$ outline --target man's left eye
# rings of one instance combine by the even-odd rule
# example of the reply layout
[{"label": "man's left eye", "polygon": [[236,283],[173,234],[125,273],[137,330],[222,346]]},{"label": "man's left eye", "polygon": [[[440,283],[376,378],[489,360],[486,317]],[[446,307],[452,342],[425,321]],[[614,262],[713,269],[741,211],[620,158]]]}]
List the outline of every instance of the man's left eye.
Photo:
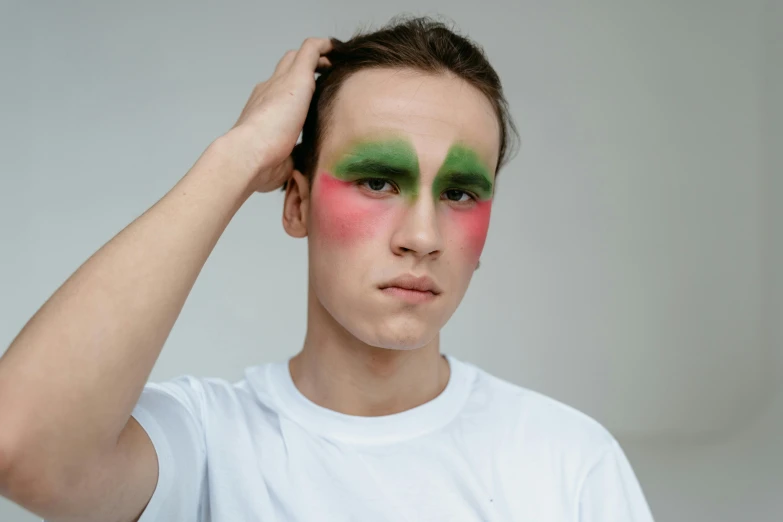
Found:
[{"label": "man's left eye", "polygon": [[448,190],[443,193],[449,201],[460,202],[465,202],[473,199],[471,195],[465,191],[453,189],[452,190]]}]

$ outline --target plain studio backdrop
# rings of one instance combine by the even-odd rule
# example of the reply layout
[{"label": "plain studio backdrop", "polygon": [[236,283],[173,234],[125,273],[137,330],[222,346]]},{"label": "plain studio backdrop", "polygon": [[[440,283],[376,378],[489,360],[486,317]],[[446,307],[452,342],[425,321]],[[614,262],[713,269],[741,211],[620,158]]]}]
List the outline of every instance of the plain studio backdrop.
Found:
[{"label": "plain studio backdrop", "polygon": [[[266,79],[283,53],[311,35],[348,38],[359,25],[375,27],[401,12],[444,15],[483,46],[502,79],[521,137],[521,151],[501,173],[485,254],[462,304],[442,333],[442,351],[475,363],[501,377],[573,405],[602,422],[623,444],[658,521],[780,521],[783,508],[783,247],[783,125],[783,6],[777,1],[626,2],[432,1],[367,2],[358,0],[200,3],[186,2],[5,2],[0,11],[0,343],[4,348],[56,288],[95,251],[165,194],[185,173],[208,144],[233,124],[255,83]],[[306,241],[289,238],[281,227],[282,192],[253,196],[234,218],[205,266],[151,376],[155,382],[183,374],[239,379],[244,367],[287,357],[299,351],[305,335]],[[0,521],[21,522],[37,518],[0,498]]]}]

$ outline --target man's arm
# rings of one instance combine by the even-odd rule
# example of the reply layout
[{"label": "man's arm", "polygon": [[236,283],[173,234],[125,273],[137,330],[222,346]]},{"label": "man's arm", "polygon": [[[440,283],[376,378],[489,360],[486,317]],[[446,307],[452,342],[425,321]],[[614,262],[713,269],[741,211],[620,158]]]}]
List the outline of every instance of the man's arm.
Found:
[{"label": "man's arm", "polygon": [[[233,215],[248,197],[246,181],[228,176],[224,169],[227,146],[219,140],[205,152],[190,172],[165,196],[86,261],[43,306],[26,325],[0,361],[0,423],[11,483],[4,484],[11,499],[43,515],[58,515],[60,506],[45,505],[54,490],[85,479],[84,487],[71,492],[73,502],[93,502],[94,481],[113,480],[112,476],[82,476],[91,461],[124,459],[113,454],[115,448],[144,446],[141,463],[128,461],[120,465],[140,465],[136,473],[145,483],[133,496],[150,494],[155,484],[155,455],[144,434],[133,424],[124,432],[135,403],[202,267]],[[139,498],[131,498],[131,504],[138,504]]]},{"label": "man's arm", "polygon": [[327,64],[321,56],[332,46],[326,39],[307,39],[299,51],[286,53],[269,81],[257,85],[235,127],[208,147],[190,171],[159,201],[87,260],[50,298],[26,324],[0,361],[0,494],[49,520],[127,521],[138,517],[154,490],[158,474],[156,456],[148,436],[130,416],[164,344],[203,265],[235,213],[252,193],[275,190],[290,176],[292,165],[289,155],[302,128],[314,87],[314,69]]}]

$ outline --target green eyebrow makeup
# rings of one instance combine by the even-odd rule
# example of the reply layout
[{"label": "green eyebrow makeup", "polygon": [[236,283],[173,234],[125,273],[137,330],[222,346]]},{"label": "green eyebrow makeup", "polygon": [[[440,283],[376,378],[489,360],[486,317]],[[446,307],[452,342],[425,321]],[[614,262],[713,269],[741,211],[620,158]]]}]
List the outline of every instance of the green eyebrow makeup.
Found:
[{"label": "green eyebrow makeup", "polygon": [[[366,178],[387,179],[394,182],[404,197],[410,201],[415,200],[419,193],[420,177],[418,158],[413,145],[404,138],[373,141],[360,141],[352,145],[345,154],[335,164],[331,172],[339,179],[350,182]],[[460,190],[472,193],[480,200],[490,200],[493,194],[493,184],[487,168],[477,153],[463,144],[456,143],[450,147],[445,159],[434,180],[432,190],[433,196],[437,201],[443,192],[450,190]]]},{"label": "green eyebrow makeup", "polygon": [[454,144],[448,151],[446,159],[439,170],[433,183],[433,196],[439,198],[444,191],[451,190],[461,190],[468,191],[474,194],[481,200],[491,199],[493,194],[493,185],[488,170],[478,155],[472,149],[460,144]]},{"label": "green eyebrow makeup", "polygon": [[353,181],[368,177],[386,179],[394,182],[406,198],[411,200],[417,198],[419,187],[419,170],[418,159],[413,145],[406,140],[397,138],[383,141],[362,141],[355,144],[333,167],[333,174],[340,179],[346,181]]}]

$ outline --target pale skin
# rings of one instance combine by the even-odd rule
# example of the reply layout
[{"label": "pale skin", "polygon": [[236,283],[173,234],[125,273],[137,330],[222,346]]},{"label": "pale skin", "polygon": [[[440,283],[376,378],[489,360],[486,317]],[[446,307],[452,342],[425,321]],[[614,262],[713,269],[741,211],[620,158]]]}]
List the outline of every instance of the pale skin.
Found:
[{"label": "pale skin", "polygon": [[[223,231],[244,202],[256,192],[271,192],[290,179],[283,210],[283,226],[294,237],[309,236],[310,280],[308,327],[303,348],[290,367],[298,388],[313,401],[339,411],[363,415],[378,415],[412,408],[438,395],[448,379],[448,365],[439,357],[438,332],[462,298],[475,266],[474,256],[459,255],[461,242],[440,199],[422,197],[404,205],[393,195],[383,196],[394,218],[373,237],[342,250],[331,246],[318,226],[320,168],[330,166],[342,145],[359,135],[390,131],[404,136],[414,145],[420,168],[420,194],[428,193],[450,146],[457,141],[468,144],[494,173],[498,146],[497,122],[482,95],[453,78],[404,75],[374,101],[361,98],[362,82],[384,81],[371,75],[348,79],[323,148],[313,187],[293,168],[290,154],[301,129],[314,87],[313,71],[329,63],[323,56],[332,46],[327,39],[312,38],[282,57],[270,79],[257,85],[234,127],[209,146],[191,169],[165,196],[88,259],[51,297],[26,324],[0,361],[0,494],[50,521],[137,521],[155,489],[158,473],[157,458],[148,436],[130,414],[199,273]],[[374,280],[412,270],[434,276],[445,290],[423,314],[372,294]],[[377,108],[379,117],[363,121],[347,101]],[[351,315],[351,303],[358,299],[365,303],[366,313]],[[449,112],[446,99],[461,109]]]},{"label": "pale skin", "polygon": [[[469,211],[466,204],[437,200],[431,194],[434,181],[452,146],[461,142],[476,153],[493,181],[499,146],[498,122],[488,101],[480,92],[453,77],[383,69],[359,72],[345,81],[334,109],[332,126],[324,143],[313,186],[297,171],[286,195],[283,223],[288,233],[298,238],[308,235],[310,276],[308,307],[308,329],[303,349],[291,362],[292,377],[303,394],[320,405],[348,414],[370,416],[391,414],[409,409],[435,398],[445,387],[449,377],[448,363],[440,356],[439,332],[461,300],[477,264],[475,252],[466,255],[465,232],[452,224],[456,214],[463,216]],[[372,235],[347,245],[324,237],[329,231],[319,227],[319,218],[331,211],[318,209],[330,201],[318,201],[318,179],[343,157],[346,144],[367,137],[390,136],[410,142],[419,163],[418,197],[412,201],[384,186],[381,202],[376,191],[357,188],[358,206],[368,197],[390,209],[393,217],[375,226]],[[406,272],[433,277],[445,291],[433,302],[413,307],[379,298],[376,284]]]}]

